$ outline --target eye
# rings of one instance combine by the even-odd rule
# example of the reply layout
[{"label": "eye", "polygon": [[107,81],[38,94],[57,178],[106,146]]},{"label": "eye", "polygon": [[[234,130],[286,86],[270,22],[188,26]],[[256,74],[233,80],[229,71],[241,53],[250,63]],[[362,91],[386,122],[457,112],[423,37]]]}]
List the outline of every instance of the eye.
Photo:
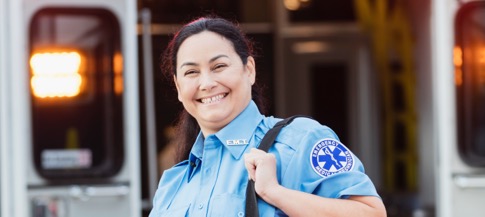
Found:
[{"label": "eye", "polygon": [[223,70],[223,69],[227,67],[227,65],[225,64],[219,63],[221,64],[217,64],[213,67],[212,71],[219,72]]},{"label": "eye", "polygon": [[186,70],[188,71],[184,72],[184,76],[192,75],[197,73],[197,71],[195,70]]}]

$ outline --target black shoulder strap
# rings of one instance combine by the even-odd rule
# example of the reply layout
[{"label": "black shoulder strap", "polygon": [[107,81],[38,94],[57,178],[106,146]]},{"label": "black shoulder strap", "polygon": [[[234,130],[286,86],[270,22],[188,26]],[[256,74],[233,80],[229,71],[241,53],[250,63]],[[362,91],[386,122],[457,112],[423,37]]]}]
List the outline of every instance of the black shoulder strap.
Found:
[{"label": "black shoulder strap", "polygon": [[273,144],[277,136],[283,127],[284,127],[291,123],[295,118],[299,117],[303,117],[304,116],[300,116],[296,115],[298,116],[292,116],[280,121],[273,126],[265,135],[261,141],[260,145],[259,145],[258,149],[268,152],[269,149]]},{"label": "black shoulder strap", "polygon": [[[300,117],[307,117],[303,116],[295,115],[297,116],[292,116],[283,120],[282,120],[275,124],[275,126],[268,131],[263,138],[258,148],[266,152],[267,152],[274,142],[281,129],[291,123],[295,118]],[[259,212],[257,204],[257,197],[254,186],[254,181],[249,179],[246,191],[246,198],[245,217],[259,217]]]}]

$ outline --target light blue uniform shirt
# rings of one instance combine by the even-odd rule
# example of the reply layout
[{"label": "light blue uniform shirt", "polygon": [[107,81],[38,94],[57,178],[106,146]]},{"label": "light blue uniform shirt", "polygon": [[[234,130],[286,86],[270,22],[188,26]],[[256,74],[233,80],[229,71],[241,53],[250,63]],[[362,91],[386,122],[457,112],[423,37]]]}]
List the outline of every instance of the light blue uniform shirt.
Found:
[{"label": "light blue uniform shirt", "polygon": [[[257,147],[266,132],[276,124],[280,119],[263,116],[252,100],[245,110],[229,124],[215,134],[210,135],[205,138],[200,132],[195,142],[188,160],[181,162],[164,172],[155,195],[150,217],[168,216],[172,217],[187,216],[193,217],[244,216],[245,206],[245,194],[248,178],[248,174],[245,168],[243,154],[249,151],[251,147]],[[374,186],[364,171],[362,163],[344,146],[338,142],[338,138],[332,130],[311,119],[305,118],[297,118],[289,125],[283,128],[269,152],[276,156],[277,164],[277,177],[280,184],[288,188],[330,198],[345,198],[351,195],[378,196]],[[258,198],[260,217],[287,216],[281,211]]]}]

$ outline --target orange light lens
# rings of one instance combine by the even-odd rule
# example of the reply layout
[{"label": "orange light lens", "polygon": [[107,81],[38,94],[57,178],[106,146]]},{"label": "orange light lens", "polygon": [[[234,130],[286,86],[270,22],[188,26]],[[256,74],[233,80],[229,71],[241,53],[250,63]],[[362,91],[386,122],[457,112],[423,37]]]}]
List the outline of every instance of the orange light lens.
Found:
[{"label": "orange light lens", "polygon": [[31,85],[34,95],[39,98],[56,97],[72,97],[76,96],[80,93],[83,80],[80,71],[82,61],[82,57],[78,52],[73,51],[69,52],[51,52],[37,53],[33,54],[30,60],[30,64],[33,74],[31,80]]}]

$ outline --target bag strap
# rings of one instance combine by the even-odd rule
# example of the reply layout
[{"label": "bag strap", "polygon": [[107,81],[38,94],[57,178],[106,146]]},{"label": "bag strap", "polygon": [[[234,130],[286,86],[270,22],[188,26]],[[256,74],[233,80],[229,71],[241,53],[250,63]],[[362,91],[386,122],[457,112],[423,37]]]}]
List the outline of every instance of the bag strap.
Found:
[{"label": "bag strap", "polygon": [[[280,121],[274,125],[274,127],[269,130],[262,139],[258,149],[268,152],[269,149],[273,144],[275,140],[281,129],[291,123],[295,118],[300,117],[305,117],[307,116],[295,115],[297,116],[292,116]],[[259,212],[257,202],[257,196],[255,191],[254,180],[248,180],[246,192],[246,198],[245,217],[259,217]]]}]

